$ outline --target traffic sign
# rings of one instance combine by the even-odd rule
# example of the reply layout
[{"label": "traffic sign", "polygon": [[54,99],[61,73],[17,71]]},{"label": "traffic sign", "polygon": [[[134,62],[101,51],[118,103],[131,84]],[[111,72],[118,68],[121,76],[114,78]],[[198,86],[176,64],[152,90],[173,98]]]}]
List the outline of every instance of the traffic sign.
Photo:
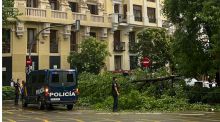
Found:
[{"label": "traffic sign", "polygon": [[145,57],[141,59],[141,63],[144,68],[146,68],[150,66],[150,62],[151,62],[149,58],[147,57]]},{"label": "traffic sign", "polygon": [[32,65],[32,61],[29,57],[26,62],[27,67],[28,66],[31,66]]}]

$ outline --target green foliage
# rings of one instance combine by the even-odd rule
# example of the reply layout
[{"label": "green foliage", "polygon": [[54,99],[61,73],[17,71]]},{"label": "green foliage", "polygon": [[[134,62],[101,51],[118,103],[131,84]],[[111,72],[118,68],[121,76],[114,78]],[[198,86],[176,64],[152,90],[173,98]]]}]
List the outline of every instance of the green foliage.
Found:
[{"label": "green foliage", "polygon": [[14,91],[15,91],[14,87],[7,86],[3,86],[2,89],[2,96],[3,100],[10,100],[14,99],[15,95]]},{"label": "green foliage", "polygon": [[199,102],[204,103],[213,104],[220,103],[220,89],[219,87],[213,88],[196,87],[195,87],[186,87],[185,90],[187,94],[187,98],[188,98],[190,103],[195,103]]},{"label": "green foliage", "polygon": [[3,4],[2,7],[2,19],[3,25],[5,25],[9,24],[9,20],[7,19],[12,18],[17,19],[17,16],[21,15],[16,8],[12,8],[14,7],[14,0],[3,0],[2,3]]},{"label": "green foliage", "polygon": [[105,64],[104,62],[105,58],[109,55],[109,52],[107,50],[107,45],[103,42],[99,41],[94,38],[90,37],[90,38],[85,39],[82,43],[80,47],[81,48],[80,52],[71,52],[68,58],[68,62],[70,63],[72,67],[77,67],[77,68],[79,72],[84,72],[84,71],[93,73],[98,74],[102,68],[103,68]]},{"label": "green foliage", "polygon": [[[188,103],[189,99],[187,95],[189,94],[190,88],[185,86],[185,82],[183,81],[174,82],[173,87],[171,85],[171,81],[156,82],[154,83],[139,84],[131,83],[130,79],[131,80],[135,78],[140,79],[146,77],[146,73],[139,70],[133,71],[131,76],[123,77],[122,75],[109,73],[110,72],[105,72],[102,74],[94,75],[94,74],[83,72],[85,73],[80,74],[79,79],[79,86],[80,92],[79,105],[92,108],[99,110],[112,110],[113,100],[111,93],[112,77],[118,77],[118,82],[120,86],[119,107],[120,110],[128,110],[149,111],[175,111],[198,110],[207,110],[212,106],[203,104],[199,101],[192,104]],[[142,84],[142,89],[139,89]]]},{"label": "green foliage", "polygon": [[139,33],[138,34],[137,36],[139,41],[135,44],[136,50],[135,52],[139,54],[140,57],[149,57],[153,63],[151,67],[154,69],[158,69],[158,68],[162,67],[171,60],[170,51],[170,37],[165,29],[157,28],[148,28]]},{"label": "green foliage", "polygon": [[220,68],[220,41],[219,43],[220,35],[220,18],[219,20],[220,12],[219,14],[220,8],[220,4],[218,0],[189,0],[185,1],[181,0],[164,0],[164,13],[168,18],[176,27],[176,31],[174,35],[176,41],[173,41],[172,48],[177,71],[182,74],[186,76],[195,77],[199,77],[202,75],[214,75],[214,73],[218,72]]}]

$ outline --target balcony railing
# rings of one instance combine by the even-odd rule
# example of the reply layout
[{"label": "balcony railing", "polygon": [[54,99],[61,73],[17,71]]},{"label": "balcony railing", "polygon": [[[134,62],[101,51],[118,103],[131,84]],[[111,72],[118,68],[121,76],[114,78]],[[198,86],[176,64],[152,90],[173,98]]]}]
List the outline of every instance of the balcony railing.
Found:
[{"label": "balcony railing", "polygon": [[51,14],[52,16],[50,17],[54,18],[65,19],[67,19],[67,13],[65,12],[54,10],[50,11],[53,12]]},{"label": "balcony railing", "polygon": [[102,16],[95,15],[91,15],[91,18],[93,22],[104,22],[104,17]]},{"label": "balcony railing", "polygon": [[77,52],[78,50],[78,44],[71,44],[70,49],[70,51],[74,51]]},{"label": "balcony railing", "polygon": [[25,12],[26,16],[39,17],[46,17],[46,10],[37,8],[33,8],[27,7],[26,10],[26,14]]},{"label": "balcony railing", "polygon": [[111,15],[112,17],[112,22],[115,23],[127,23],[127,15],[120,14],[116,13],[115,13]]},{"label": "balcony railing", "polygon": [[125,51],[125,42],[114,42],[114,51]]},{"label": "balcony railing", "polygon": [[86,19],[86,15],[81,13],[73,13],[73,19],[76,20],[80,20],[85,21]]},{"label": "balcony railing", "polygon": [[149,23],[156,23],[156,18],[149,18]]},{"label": "balcony railing", "polygon": [[134,53],[135,53],[135,42],[129,42],[129,52]]}]

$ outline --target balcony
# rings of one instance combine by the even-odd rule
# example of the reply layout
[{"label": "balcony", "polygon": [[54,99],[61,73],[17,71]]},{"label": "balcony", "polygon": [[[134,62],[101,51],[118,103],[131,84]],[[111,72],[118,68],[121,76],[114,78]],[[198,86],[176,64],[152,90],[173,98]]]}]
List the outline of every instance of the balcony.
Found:
[{"label": "balcony", "polygon": [[112,27],[111,25],[111,21],[108,20],[110,19],[108,15],[104,13],[104,15],[96,15],[90,14],[89,10],[88,12],[84,14],[85,13],[77,13],[73,12],[72,14],[73,16],[73,20],[80,20],[80,24],[85,26],[89,26],[102,27],[108,27],[108,28]]},{"label": "balcony", "polygon": [[46,16],[46,10],[37,8],[32,8],[28,7],[26,8],[25,9],[25,14],[26,16],[37,17],[41,17],[45,18]]},{"label": "balcony", "polygon": [[104,22],[104,17],[103,16],[95,15],[91,15],[91,20],[94,22]]},{"label": "balcony", "polygon": [[73,11],[72,16],[73,14],[73,19],[76,20],[86,21],[86,19],[87,19],[85,14],[79,13],[74,13]]},{"label": "balcony", "polygon": [[115,23],[127,23],[127,15],[120,14],[116,13],[115,13],[111,15],[112,17],[112,22]]},{"label": "balcony", "polygon": [[67,12],[64,12],[55,10],[51,10],[51,16],[52,18],[63,19],[67,19]]},{"label": "balcony", "polygon": [[149,23],[156,23],[156,18],[149,18]]},{"label": "balcony", "polygon": [[135,53],[136,48],[135,45],[137,43],[133,42],[129,42],[129,52],[131,53]]},{"label": "balcony", "polygon": [[114,42],[114,51],[125,51],[125,42]]}]

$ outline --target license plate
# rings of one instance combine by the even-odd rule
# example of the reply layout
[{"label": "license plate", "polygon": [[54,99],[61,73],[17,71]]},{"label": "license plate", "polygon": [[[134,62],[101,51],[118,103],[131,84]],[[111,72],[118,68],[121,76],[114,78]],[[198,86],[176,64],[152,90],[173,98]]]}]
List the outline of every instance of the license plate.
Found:
[{"label": "license plate", "polygon": [[60,101],[60,98],[50,98],[51,101]]}]

